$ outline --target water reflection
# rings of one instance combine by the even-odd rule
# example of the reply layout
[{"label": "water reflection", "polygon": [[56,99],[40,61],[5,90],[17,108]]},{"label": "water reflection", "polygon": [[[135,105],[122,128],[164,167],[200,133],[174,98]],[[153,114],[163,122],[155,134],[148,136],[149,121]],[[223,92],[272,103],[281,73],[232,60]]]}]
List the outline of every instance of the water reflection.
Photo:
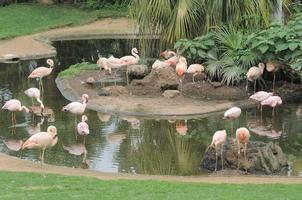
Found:
[{"label": "water reflection", "polygon": [[[57,59],[59,67],[55,68],[55,72],[44,80],[45,92],[42,100],[49,108],[49,112],[45,113],[45,118],[38,116],[33,118],[33,114],[17,113],[18,124],[13,127],[10,127],[10,116],[8,112],[0,112],[0,151],[11,155],[20,157],[20,151],[8,150],[8,146],[16,150],[18,149],[19,141],[27,139],[30,135],[45,129],[50,125],[55,125],[58,130],[59,143],[45,154],[45,163],[74,167],[82,167],[105,172],[121,172],[145,174],[191,175],[205,173],[199,170],[200,162],[206,149],[211,142],[213,134],[216,130],[226,129],[227,133],[231,133],[232,123],[222,120],[222,114],[215,114],[205,118],[201,118],[182,120],[169,119],[165,120],[158,120],[146,119],[133,116],[116,116],[109,113],[99,113],[92,111],[86,111],[89,121],[90,134],[86,137],[86,145],[81,144],[81,139],[74,138],[74,117],[67,113],[62,112],[61,108],[69,102],[63,98],[57,89],[54,80],[59,70],[84,59],[89,60],[97,58],[96,49],[99,49],[102,55],[112,54],[116,56],[124,55],[123,51],[128,52],[130,45],[126,47],[121,47],[122,45],[103,43],[96,43],[91,42],[92,50],[88,45],[83,49],[77,47],[79,43],[73,46],[57,43],[57,47],[61,47]],[[243,110],[243,114],[234,123],[234,127],[247,126],[253,131],[250,140],[257,140],[267,142],[272,141],[278,144],[288,156],[291,162],[291,175],[298,175],[302,170],[302,159],[301,155],[302,139],[302,128],[300,111],[301,107],[297,102],[286,103],[279,108],[273,121],[270,108],[264,108],[262,116],[254,109]],[[31,105],[31,100],[24,95],[23,91],[31,87],[37,87],[39,82],[26,80],[29,72],[35,67],[45,63],[45,59],[35,61],[21,62],[17,64],[0,64],[0,104],[12,98],[17,98],[26,105]],[[30,150],[22,153],[22,158],[33,160],[38,159],[38,152]],[[12,128],[16,130],[15,134],[10,133]],[[235,136],[228,134],[228,137]],[[103,44],[104,48],[99,45]]]}]

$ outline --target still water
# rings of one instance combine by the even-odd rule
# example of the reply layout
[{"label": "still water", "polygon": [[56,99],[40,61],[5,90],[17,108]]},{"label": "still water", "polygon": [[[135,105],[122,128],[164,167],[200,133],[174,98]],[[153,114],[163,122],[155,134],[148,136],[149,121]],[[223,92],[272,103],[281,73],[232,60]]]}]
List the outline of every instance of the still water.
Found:
[{"label": "still water", "polygon": [[[57,145],[50,150],[46,151],[45,162],[49,164],[66,166],[78,168],[85,168],[105,172],[122,172],[136,174],[194,175],[206,173],[199,169],[203,154],[210,143],[214,132],[220,129],[226,129],[230,134],[231,122],[222,120],[222,113],[217,113],[205,118],[194,118],[186,120],[162,120],[120,116],[113,116],[88,110],[87,115],[89,119],[90,133],[86,139],[86,145],[82,144],[83,139],[79,136],[75,138],[74,123],[74,116],[61,111],[62,107],[68,103],[57,89],[54,80],[58,72],[72,64],[84,61],[95,62],[98,53],[104,55],[112,54],[116,57],[127,54],[132,44],[122,40],[103,40],[99,41],[71,41],[54,43],[58,50],[58,55],[55,59],[57,63],[54,74],[44,79],[45,94],[43,98],[45,106],[53,110],[53,115],[49,118],[42,119],[26,113],[17,113],[17,124],[15,128],[11,127],[11,114],[7,111],[0,111],[0,151],[23,159],[38,160],[38,150],[14,151],[10,149],[5,143],[28,139],[33,128],[44,130],[50,125],[54,125],[58,128],[59,141]],[[259,135],[252,133],[251,140],[278,143],[289,158],[291,167],[291,175],[298,175],[302,169],[302,106],[297,102],[288,102],[279,108],[276,118],[272,119],[271,112],[268,108],[264,109],[263,118],[259,121],[259,113],[255,114],[255,109],[244,110],[240,118],[235,122],[234,127],[245,126],[256,129],[260,125],[266,127],[269,131],[263,132]],[[16,64],[0,64],[0,105],[12,98],[18,98],[24,105],[31,106],[31,100],[23,94],[28,87],[38,87],[38,81],[25,78],[35,66],[45,65],[45,59],[34,61],[26,61]],[[113,51],[108,49],[117,48]]]}]

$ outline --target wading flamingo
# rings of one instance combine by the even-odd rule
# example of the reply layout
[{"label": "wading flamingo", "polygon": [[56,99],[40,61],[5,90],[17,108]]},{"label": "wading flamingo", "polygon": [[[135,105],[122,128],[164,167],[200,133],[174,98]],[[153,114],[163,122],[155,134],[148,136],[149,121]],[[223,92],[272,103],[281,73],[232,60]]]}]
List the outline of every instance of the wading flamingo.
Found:
[{"label": "wading flamingo", "polygon": [[16,116],[15,112],[19,111],[23,111],[23,110],[28,113],[29,111],[28,107],[22,106],[20,101],[16,99],[12,99],[8,101],[3,105],[2,109],[6,109],[12,112],[12,118],[11,116],[12,124],[16,124]]},{"label": "wading flamingo", "polygon": [[127,72],[126,70],[127,80],[127,84],[129,84],[128,69],[129,66],[137,64],[139,61],[140,57],[139,57],[137,48],[133,48],[131,51],[131,54],[133,55],[124,56],[119,59],[121,60],[123,65],[127,66]]},{"label": "wading flamingo", "polygon": [[223,119],[230,119],[232,123],[232,134],[234,131],[234,120],[240,117],[241,113],[241,109],[238,107],[233,107],[231,108],[226,111],[225,111]]},{"label": "wading flamingo", "polygon": [[24,91],[24,93],[29,97],[32,99],[32,107],[33,105],[33,98],[35,98],[40,104],[41,111],[41,115],[42,115],[44,107],[44,105],[40,98],[40,90],[36,88],[30,88]]},{"label": "wading flamingo", "polygon": [[227,137],[226,130],[219,130],[214,133],[210,147],[213,147],[215,150],[216,159],[215,166],[215,171],[217,171],[218,152],[220,149],[221,153],[221,157],[222,169],[223,171],[223,147]]},{"label": "wading flamingo", "polygon": [[182,86],[182,81],[183,83],[182,79],[184,76],[187,69],[187,62],[185,58],[184,57],[180,57],[179,60],[179,61],[176,65],[176,72],[179,78],[180,83],[181,87],[180,90],[181,88],[181,93],[183,89]]},{"label": "wading flamingo", "polygon": [[246,75],[247,77],[246,90],[248,90],[248,81],[254,81],[254,94],[256,91],[256,82],[257,80],[263,78],[261,77],[262,75],[265,67],[264,63],[260,63],[259,62],[258,67],[256,67],[254,66],[249,69]]},{"label": "wading flamingo", "polygon": [[204,70],[204,66],[200,64],[191,64],[186,71],[186,73],[193,74],[192,79],[193,79],[193,83],[195,83],[195,79],[194,79],[196,75],[201,74]]},{"label": "wading flamingo", "polygon": [[273,78],[274,76],[273,81],[273,92],[274,94],[275,82],[275,74],[279,69],[281,67],[281,63],[276,61],[270,61],[272,62],[267,62],[266,65],[266,69],[268,72],[272,72],[273,74]]},{"label": "wading flamingo", "polygon": [[[67,112],[69,112],[75,115],[75,128],[76,130],[77,122],[77,115],[82,115],[85,111],[88,101],[89,96],[87,94],[83,94],[82,97],[82,103],[78,102],[72,102],[68,104],[62,108],[62,111]],[[76,138],[77,138],[77,134],[75,133]]]},{"label": "wading flamingo", "polygon": [[241,151],[241,146],[245,147],[244,148],[243,150],[244,152],[244,157],[246,162],[247,160],[247,143],[249,142],[250,134],[248,129],[244,127],[243,127],[236,129],[236,139],[238,146],[238,158],[237,167],[239,170],[239,158]]},{"label": "wading flamingo", "polygon": [[264,100],[270,97],[271,96],[273,96],[273,93],[269,93],[264,91],[259,91],[249,97],[249,99],[251,99],[257,101],[261,107],[260,109],[262,114],[262,105],[260,103]]},{"label": "wading flamingo", "polygon": [[51,59],[47,59],[47,61],[46,61],[49,66],[50,67],[39,67],[32,71],[30,75],[29,74],[28,78],[39,78],[40,80],[40,85],[42,89],[43,92],[43,85],[42,78],[49,75],[52,71],[54,66],[54,61]]},{"label": "wading flamingo", "polygon": [[166,59],[168,59],[172,57],[177,55],[174,51],[170,50],[166,50],[162,52],[161,51],[160,56],[161,56]]},{"label": "wading flamingo", "polygon": [[47,132],[40,132],[33,135],[27,140],[23,143],[22,148],[23,149],[32,149],[36,148],[41,149],[42,153],[41,158],[41,170],[42,172],[42,167],[44,160],[44,153],[46,149],[52,147],[56,145],[58,141],[57,134],[57,130],[55,126],[50,126],[47,128]]},{"label": "wading flamingo", "polygon": [[282,100],[281,97],[277,96],[270,96],[270,97],[262,101],[261,102],[261,106],[262,106],[266,105],[271,107],[273,108],[272,113],[272,117],[274,117],[275,106],[276,108],[277,106],[282,104]]},{"label": "wading flamingo", "polygon": [[84,138],[83,142],[85,146],[86,137],[89,133],[89,127],[87,123],[85,122],[89,120],[88,119],[86,115],[82,115],[82,120],[81,122],[77,124],[77,128],[78,134],[83,136]]}]

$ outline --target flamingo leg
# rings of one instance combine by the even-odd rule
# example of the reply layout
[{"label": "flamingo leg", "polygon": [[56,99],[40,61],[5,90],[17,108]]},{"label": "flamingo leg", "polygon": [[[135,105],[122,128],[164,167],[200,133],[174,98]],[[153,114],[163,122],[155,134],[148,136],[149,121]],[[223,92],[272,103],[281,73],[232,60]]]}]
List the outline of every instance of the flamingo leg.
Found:
[{"label": "flamingo leg", "polygon": [[86,142],[86,135],[82,136],[84,137],[83,139],[83,143],[85,146]]},{"label": "flamingo leg", "polygon": [[215,152],[215,159],[216,157],[215,162],[215,173],[217,171],[217,167],[218,155],[216,148],[215,149],[216,154]]},{"label": "flamingo leg", "polygon": [[254,81],[254,95],[256,92],[256,83],[257,83],[255,79]]},{"label": "flamingo leg", "polygon": [[273,93],[274,95],[275,82],[275,72],[274,72],[273,85]]},{"label": "flamingo leg", "polygon": [[234,120],[231,120],[231,134],[234,134]]},{"label": "flamingo leg", "polygon": [[246,87],[245,88],[247,92],[248,90],[248,79],[246,79]]},{"label": "flamingo leg", "polygon": [[239,170],[239,164],[240,150],[240,143],[238,141],[237,145],[238,143],[238,151],[237,164],[237,170]]},{"label": "flamingo leg", "polygon": [[193,78],[191,79],[193,79],[193,83],[195,83],[195,76],[198,74],[193,74]]},{"label": "flamingo leg", "polygon": [[43,175],[44,178],[45,176],[45,172],[44,174],[43,168],[44,158],[45,148],[42,149],[42,153],[41,166],[41,172]]},{"label": "flamingo leg", "polygon": [[31,98],[31,99],[32,103],[32,107],[34,104],[33,98]]},{"label": "flamingo leg", "polygon": [[221,162],[222,166],[221,170],[223,170],[224,165],[223,164],[223,150],[224,144],[222,144],[221,147]]},{"label": "flamingo leg", "polygon": [[[245,162],[247,162],[247,143],[245,143],[244,150],[244,154]],[[247,172],[247,169],[244,170]]]},{"label": "flamingo leg", "polygon": [[129,85],[129,76],[128,67],[126,70],[126,73],[127,85]]},{"label": "flamingo leg", "polygon": [[77,141],[77,115],[75,115],[74,121],[75,133],[75,137]]}]

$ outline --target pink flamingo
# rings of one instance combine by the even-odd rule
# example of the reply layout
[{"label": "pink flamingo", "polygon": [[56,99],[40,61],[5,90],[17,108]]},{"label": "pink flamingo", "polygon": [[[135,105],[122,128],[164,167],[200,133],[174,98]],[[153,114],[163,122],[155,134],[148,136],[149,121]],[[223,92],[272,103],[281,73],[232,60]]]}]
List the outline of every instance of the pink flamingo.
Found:
[{"label": "pink flamingo", "polygon": [[152,67],[152,70],[156,70],[169,67],[170,65],[170,64],[164,61],[157,60],[153,63]]},{"label": "pink flamingo", "polygon": [[52,147],[56,145],[58,141],[57,134],[57,130],[55,126],[50,126],[47,128],[47,132],[40,132],[33,135],[27,140],[23,143],[22,148],[23,149],[33,149],[37,148],[42,150],[41,161],[41,170],[42,172],[42,167],[44,160],[44,153],[46,149]]},{"label": "pink flamingo", "polygon": [[261,105],[261,111],[262,113],[262,105],[259,103],[262,101],[270,97],[271,96],[273,96],[273,93],[269,93],[264,91],[259,91],[249,97],[249,99],[251,99],[256,101],[260,104],[259,105]]},{"label": "pink flamingo", "polygon": [[85,146],[85,141],[86,137],[89,133],[89,127],[87,123],[85,122],[89,120],[88,119],[86,115],[82,115],[82,120],[81,122],[77,124],[77,130],[79,135],[83,135],[84,137],[84,142],[83,142]]},{"label": "pink flamingo", "polygon": [[233,107],[231,108],[226,111],[225,111],[223,119],[230,119],[232,123],[232,134],[234,131],[233,132],[234,126],[234,120],[240,117],[241,113],[241,109],[238,107]]},{"label": "pink flamingo", "polygon": [[45,67],[39,67],[32,71],[30,75],[29,74],[28,78],[39,78],[40,80],[40,85],[43,91],[43,85],[42,78],[49,75],[52,71],[54,66],[54,61],[51,59],[47,59],[47,61],[46,61],[49,66],[49,68]]},{"label": "pink flamingo", "polygon": [[250,134],[248,129],[244,127],[243,127],[236,129],[236,138],[238,146],[238,160],[237,167],[239,170],[239,158],[241,150],[241,147],[243,144],[244,148],[244,157],[246,162],[247,160],[247,143],[249,142]]},{"label": "pink flamingo", "polygon": [[204,70],[204,66],[200,64],[191,64],[186,71],[186,73],[193,74],[193,81],[195,84],[195,79],[194,79],[196,75],[201,74]]},{"label": "pink flamingo", "polygon": [[127,73],[126,71],[127,79],[127,84],[129,84],[128,69],[128,68],[130,65],[134,65],[138,63],[140,58],[138,54],[138,52],[137,48],[133,48],[131,51],[131,54],[133,55],[124,56],[119,59],[122,61],[123,65],[127,66]]},{"label": "pink flamingo", "polygon": [[222,169],[223,171],[223,147],[227,137],[226,130],[219,130],[214,133],[210,147],[213,147],[215,150],[216,154],[215,171],[217,171],[217,167],[218,153],[219,148],[221,151],[221,155]]},{"label": "pink flamingo", "polygon": [[32,99],[32,107],[33,105],[33,98],[35,98],[40,104],[41,109],[41,113],[43,112],[44,106],[44,105],[40,98],[40,90],[36,88],[30,88],[24,91],[24,93],[29,97]]},{"label": "pink flamingo", "polygon": [[246,90],[248,90],[248,81],[254,81],[254,94],[256,91],[256,81],[261,78],[262,75],[265,67],[264,63],[260,63],[259,62],[258,67],[256,67],[254,66],[249,69],[246,75],[247,77]]},{"label": "pink flamingo", "polygon": [[12,124],[16,124],[16,116],[15,112],[19,111],[23,111],[23,110],[28,113],[29,111],[28,107],[22,106],[20,101],[16,99],[12,99],[8,101],[3,105],[2,109],[6,109],[12,112],[12,116],[11,121],[12,119]]},{"label": "pink flamingo", "polygon": [[180,57],[179,60],[179,61],[176,65],[176,72],[179,78],[179,79],[181,86],[181,93],[182,91],[182,78],[187,69],[187,62],[185,58],[184,57]]},{"label": "pink flamingo", "polygon": [[274,116],[274,111],[276,106],[277,108],[277,106],[282,104],[282,100],[281,97],[277,96],[270,96],[270,97],[262,101],[261,102],[261,106],[265,105],[269,106],[273,108],[272,113],[273,118]]},{"label": "pink flamingo", "polygon": [[183,136],[187,134],[188,128],[186,122],[186,120],[182,120],[178,122],[176,122],[176,130],[179,134]]},{"label": "pink flamingo", "polygon": [[170,50],[166,50],[162,52],[161,51],[160,56],[161,56],[165,58],[166,59],[168,59],[172,57],[177,55],[174,51]]},{"label": "pink flamingo", "polygon": [[273,61],[266,63],[266,70],[269,72],[273,72],[273,78],[274,76],[273,81],[273,92],[274,94],[275,82],[275,73],[278,71],[282,64],[280,62],[276,61]]},{"label": "pink flamingo", "polygon": [[[77,120],[77,115],[82,115],[85,111],[88,101],[89,96],[87,94],[83,94],[82,97],[82,103],[78,102],[72,102],[68,104],[62,108],[62,111],[66,112],[70,112],[75,115],[75,126],[76,128]],[[75,135],[77,138],[76,132]]]}]

